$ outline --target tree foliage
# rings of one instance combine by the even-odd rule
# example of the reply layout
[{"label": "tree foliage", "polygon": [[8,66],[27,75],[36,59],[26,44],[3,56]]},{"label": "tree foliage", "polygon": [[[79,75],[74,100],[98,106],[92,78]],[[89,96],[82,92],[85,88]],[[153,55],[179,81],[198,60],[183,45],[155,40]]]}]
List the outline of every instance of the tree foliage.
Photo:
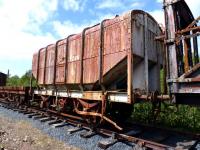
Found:
[{"label": "tree foliage", "polygon": [[[7,82],[7,86],[26,86],[24,87],[30,86],[30,81],[32,72],[33,71],[29,70],[20,78],[20,77],[16,75],[14,76],[8,77]],[[35,86],[36,86],[36,82],[34,78],[32,81],[32,85]]]},{"label": "tree foliage", "polygon": [[7,81],[7,85],[10,86],[18,86],[20,82],[20,78],[16,75],[15,76],[9,77],[8,77]]}]

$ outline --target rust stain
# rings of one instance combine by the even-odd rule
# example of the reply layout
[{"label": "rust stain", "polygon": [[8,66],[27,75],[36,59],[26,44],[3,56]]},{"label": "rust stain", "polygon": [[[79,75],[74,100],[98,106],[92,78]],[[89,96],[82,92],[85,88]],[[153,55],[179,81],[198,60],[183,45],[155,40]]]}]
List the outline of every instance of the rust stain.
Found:
[{"label": "rust stain", "polygon": [[56,83],[59,84],[63,84],[65,80],[65,74],[64,76],[65,71],[65,67],[66,57],[65,55],[67,46],[66,48],[66,39],[64,39],[60,41],[57,46],[57,57],[56,61],[57,59],[56,66]]},{"label": "rust stain", "polygon": [[45,73],[45,84],[53,84],[54,73],[54,69],[55,55],[55,45],[53,44],[51,45],[49,45],[46,50],[46,63],[45,70],[46,68]]},{"label": "rust stain", "polygon": [[98,25],[86,30],[85,37],[85,43],[83,59],[83,83],[87,84],[89,83],[93,83],[97,81],[98,79],[99,70],[98,67],[98,53],[100,46],[99,42],[100,40],[100,25]]},{"label": "rust stain", "polygon": [[81,51],[81,45],[82,43],[81,38],[81,34],[77,34],[77,35],[72,36],[69,38],[68,49],[67,56],[68,54],[67,66],[68,70],[67,71],[67,83],[70,84],[76,84],[80,83],[80,67]]}]

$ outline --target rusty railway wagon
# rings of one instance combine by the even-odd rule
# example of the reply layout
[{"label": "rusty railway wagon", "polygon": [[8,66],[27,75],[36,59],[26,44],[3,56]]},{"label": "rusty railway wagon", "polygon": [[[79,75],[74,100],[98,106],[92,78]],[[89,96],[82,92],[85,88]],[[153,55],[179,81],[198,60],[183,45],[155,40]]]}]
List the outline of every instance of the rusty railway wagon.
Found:
[{"label": "rusty railway wagon", "polygon": [[60,40],[55,43],[41,49],[33,57],[32,69],[33,75],[36,79],[40,87],[39,89],[34,91],[34,95],[42,95],[43,99],[43,102],[50,102],[52,106],[64,108],[64,106],[73,102],[73,108],[77,114],[91,116],[102,117],[106,120],[112,122],[105,115],[106,107],[108,101],[112,103],[109,107],[118,107],[121,115],[126,114],[131,112],[131,104],[137,100],[135,97],[134,90],[142,94],[152,93],[156,91],[160,92],[160,84],[159,73],[162,62],[163,46],[162,42],[153,40],[157,36],[163,33],[157,22],[146,12],[139,10],[134,10],[109,20],[104,20],[100,23],[92,27],[85,28],[80,34],[71,35],[64,39]]},{"label": "rusty railway wagon", "polygon": [[[173,0],[164,0],[165,27],[165,31],[162,31],[159,25],[151,15],[141,10],[133,10],[115,18],[111,19],[105,19],[99,24],[86,28],[80,33],[69,36],[43,48],[34,54],[32,62],[32,73],[38,84],[38,88],[33,89],[31,85],[27,92],[32,93],[30,98],[25,103],[31,106],[37,106],[52,113],[58,113],[76,119],[81,118],[91,123],[96,124],[105,120],[113,125],[120,130],[122,128],[115,123],[116,118],[124,119],[131,114],[133,104],[142,100],[153,102],[155,110],[160,109],[160,102],[167,100],[180,104],[199,105],[200,91],[200,67],[198,51],[198,38],[200,29],[198,22],[200,18],[195,19],[184,0],[175,1]],[[160,71],[162,67],[164,74],[164,93],[161,94]]]},{"label": "rusty railway wagon", "polygon": [[0,100],[6,103],[10,103],[10,104],[12,103],[16,105],[18,108],[21,105],[26,104],[27,100],[29,100],[30,96],[30,92],[29,94],[30,88],[28,87],[22,87],[24,86],[19,87],[15,86],[17,87],[5,86],[0,86]]},{"label": "rusty railway wagon", "polygon": [[5,86],[6,84],[7,75],[3,73],[0,72],[0,86]]}]

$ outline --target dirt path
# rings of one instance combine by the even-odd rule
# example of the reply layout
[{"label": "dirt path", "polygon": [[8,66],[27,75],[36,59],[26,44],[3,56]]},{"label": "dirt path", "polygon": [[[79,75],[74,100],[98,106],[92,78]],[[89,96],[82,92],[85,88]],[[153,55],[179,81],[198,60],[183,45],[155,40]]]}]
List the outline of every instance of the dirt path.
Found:
[{"label": "dirt path", "polygon": [[0,149],[3,150],[77,150],[79,149],[68,145],[49,136],[45,134],[44,134],[39,130],[31,126],[31,124],[25,121],[16,121],[5,118],[0,116]]}]

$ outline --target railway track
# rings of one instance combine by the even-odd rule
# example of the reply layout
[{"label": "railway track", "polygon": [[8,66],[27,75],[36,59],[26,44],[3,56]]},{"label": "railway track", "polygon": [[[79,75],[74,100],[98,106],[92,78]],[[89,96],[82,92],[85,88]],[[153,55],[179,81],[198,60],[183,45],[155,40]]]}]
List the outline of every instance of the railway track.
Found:
[{"label": "railway track", "polygon": [[35,108],[30,108],[23,106],[17,108],[1,100],[0,106],[23,114],[31,118],[44,122],[48,123],[51,127],[57,128],[69,125],[74,127],[70,128],[66,131],[70,134],[76,134],[76,132],[83,130],[87,130],[79,136],[83,138],[91,138],[95,135],[102,135],[106,137],[103,141],[99,141],[98,146],[102,149],[106,149],[110,147],[118,142],[122,142],[132,146],[135,150],[139,148],[142,149],[196,149],[199,142],[200,136],[199,134],[190,133],[177,131],[175,130],[159,128],[151,126],[136,124],[127,124],[127,126],[122,132],[118,132],[107,127],[106,126],[102,127],[94,128],[89,125],[80,117],[75,117],[71,120],[72,116],[65,115],[61,113],[56,113],[56,111],[44,110],[39,110]]}]

